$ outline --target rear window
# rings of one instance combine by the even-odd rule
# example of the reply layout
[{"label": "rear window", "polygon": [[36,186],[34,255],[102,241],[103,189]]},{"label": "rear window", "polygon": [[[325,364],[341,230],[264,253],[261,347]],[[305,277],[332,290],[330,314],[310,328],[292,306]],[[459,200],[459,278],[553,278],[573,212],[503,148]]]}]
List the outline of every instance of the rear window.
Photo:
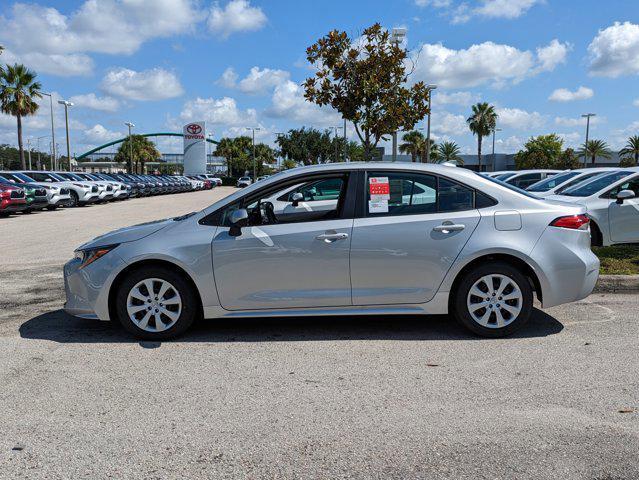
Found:
[{"label": "rear window", "polygon": [[601,174],[593,178],[592,180],[585,183],[580,183],[577,185],[564,191],[561,195],[576,197],[586,197],[592,195],[614,183],[628,176],[632,172],[620,172],[622,171],[605,174]]},{"label": "rear window", "polygon": [[546,179],[536,183],[527,188],[527,191],[534,192],[546,192],[579,175],[580,175],[580,172],[566,172],[564,173],[558,174]]}]

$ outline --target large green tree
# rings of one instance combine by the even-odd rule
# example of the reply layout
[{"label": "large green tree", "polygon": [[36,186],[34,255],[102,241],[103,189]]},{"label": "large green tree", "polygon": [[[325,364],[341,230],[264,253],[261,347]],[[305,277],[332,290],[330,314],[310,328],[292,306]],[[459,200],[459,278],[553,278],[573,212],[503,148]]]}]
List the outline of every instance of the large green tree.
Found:
[{"label": "large green tree", "polygon": [[36,113],[39,107],[36,100],[42,97],[41,92],[41,84],[36,80],[37,74],[24,66],[19,64],[8,65],[4,68],[0,67],[0,110],[5,113],[16,117],[19,153],[22,169],[26,169],[26,163],[24,153],[22,136],[23,138],[22,118]]},{"label": "large green tree", "polygon": [[161,154],[157,149],[154,143],[147,138],[141,135],[132,135],[124,140],[120,145],[114,159],[116,162],[125,163],[127,166],[127,171],[131,173],[145,173],[145,163],[161,159]]},{"label": "large green tree", "polygon": [[584,157],[584,162],[586,158],[590,158],[593,166],[595,165],[597,156],[598,157],[610,159],[612,154],[606,142],[602,140],[594,139],[588,141],[587,144],[582,145],[581,149],[579,151],[579,156]]},{"label": "large green tree", "polygon": [[549,134],[530,138],[524,145],[523,149],[518,152],[515,156],[515,164],[517,169],[554,168],[563,151],[563,140],[555,134]]},{"label": "large green tree", "polygon": [[[330,131],[322,131],[312,128],[307,128],[303,127],[299,129],[291,129],[285,134],[279,135],[276,141],[279,147],[282,158],[283,157],[304,165],[309,165],[322,163],[326,163],[335,157],[336,147],[330,134]],[[343,150],[343,143],[337,145],[337,152],[340,153],[340,145]]]},{"label": "large green tree", "polygon": [[473,134],[477,136],[478,166],[479,171],[481,171],[482,165],[482,138],[490,135],[496,127],[496,122],[498,116],[493,106],[485,102],[481,102],[472,106],[472,114],[467,120],[469,128]]},{"label": "large green tree", "polygon": [[571,148],[566,148],[561,154],[558,158],[552,168],[560,169],[561,170],[576,169],[580,167],[579,158],[575,151]]},{"label": "large green tree", "polygon": [[409,131],[428,113],[428,90],[424,82],[417,82],[408,87],[407,50],[391,40],[389,32],[376,23],[364,30],[361,36],[352,38],[342,31],[334,30],[307,48],[307,60],[318,69],[314,76],[306,79],[304,86],[306,99],[322,106],[330,106],[341,114],[343,118],[353,123],[357,134],[364,147],[367,159],[371,158],[373,150],[382,138],[400,130]]},{"label": "large green tree", "polygon": [[[227,167],[229,176],[240,176],[249,171],[252,176],[253,170],[253,145],[251,137],[245,136],[231,138],[227,137],[220,139],[215,151],[215,155],[226,158]],[[255,143],[255,162],[256,172],[258,176],[262,175],[266,170],[265,164],[275,164],[277,152],[266,144],[260,143]]]},{"label": "large green tree", "polygon": [[639,165],[639,135],[634,135],[629,138],[625,146],[619,152],[622,161],[624,161],[624,165],[631,166],[635,166]]}]

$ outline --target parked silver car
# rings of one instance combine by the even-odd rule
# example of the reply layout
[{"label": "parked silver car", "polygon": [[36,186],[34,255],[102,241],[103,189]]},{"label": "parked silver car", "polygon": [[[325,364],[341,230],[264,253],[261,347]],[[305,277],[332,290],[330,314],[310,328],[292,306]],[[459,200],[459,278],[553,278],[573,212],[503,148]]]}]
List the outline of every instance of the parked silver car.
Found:
[{"label": "parked silver car", "polygon": [[[166,339],[184,332],[198,316],[241,319],[262,316],[397,314],[452,314],[474,333],[490,337],[508,335],[523,325],[531,315],[534,291],[545,308],[589,296],[598,277],[599,261],[590,249],[589,221],[583,206],[544,201],[506,184],[465,170],[430,164],[347,163],[295,168],[240,190],[199,212],[122,229],[99,237],[77,248],[76,256],[65,265],[66,312],[85,318],[118,319],[127,330],[142,338]],[[301,213],[292,220],[279,217],[268,199],[291,188],[330,180],[334,207],[316,209],[312,197],[296,207]]]},{"label": "parked silver car", "polygon": [[553,195],[546,197],[546,199],[572,203],[585,207],[591,220],[592,236],[592,244],[597,246],[639,242],[639,168],[635,167],[601,174],[585,182],[580,183],[564,191],[559,195]]},{"label": "parked silver car", "polygon": [[237,187],[242,188],[250,186],[253,183],[251,178],[246,176],[239,178],[236,185]]}]

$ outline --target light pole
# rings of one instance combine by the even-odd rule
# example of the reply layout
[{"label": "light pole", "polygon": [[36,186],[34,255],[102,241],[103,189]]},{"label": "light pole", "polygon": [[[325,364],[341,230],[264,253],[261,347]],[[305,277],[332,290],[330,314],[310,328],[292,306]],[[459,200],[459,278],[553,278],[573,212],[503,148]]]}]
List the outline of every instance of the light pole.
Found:
[{"label": "light pole", "polygon": [[57,162],[55,143],[55,134],[54,119],[53,108],[52,93],[48,93],[42,92],[42,94],[50,98],[50,111],[51,125],[52,147],[52,164],[51,166],[53,170],[56,170],[56,160]]},{"label": "light pole", "polygon": [[[398,47],[402,43],[406,36],[406,28],[393,28],[391,32],[391,41]],[[394,131],[392,135],[392,161],[396,163],[397,157],[397,131]]]},{"label": "light pole", "polygon": [[72,171],[71,159],[70,146],[69,129],[68,114],[68,108],[74,105],[73,103],[65,100],[59,100],[58,103],[64,105],[65,111],[66,138],[67,148],[67,154],[69,166],[69,171]]},{"label": "light pole", "polygon": [[497,131],[502,131],[502,129],[498,128],[493,128],[492,131],[492,154],[493,170],[494,172],[495,166],[495,135]]},{"label": "light pole", "polygon": [[262,129],[258,127],[246,127],[247,130],[252,130],[252,138],[253,160],[253,182],[255,182],[257,178],[256,173],[256,161],[255,140],[255,131],[258,131]]},{"label": "light pole", "polygon": [[32,170],[31,155],[31,139],[27,139],[27,146],[28,158],[29,170]]},{"label": "light pole", "polygon": [[339,154],[337,138],[338,140],[338,130],[342,129],[344,127],[336,126],[332,126],[328,128],[334,130],[335,150],[335,163],[338,163],[339,159]]},{"label": "light pole", "polygon": [[589,136],[589,129],[590,117],[593,117],[597,115],[593,113],[582,114],[581,116],[586,118],[587,120],[586,131],[586,135],[584,147],[584,168],[587,164],[587,152]]},{"label": "light pole", "polygon": [[38,170],[41,170],[41,157],[40,148],[39,143],[40,145],[40,140],[44,138],[48,138],[49,137],[48,135],[46,136],[37,137],[37,146],[36,146],[38,153],[37,166]]},{"label": "light pole", "polygon": [[426,153],[426,163],[430,163],[430,152],[431,148],[430,141],[431,119],[432,92],[434,90],[438,87],[436,86],[438,85],[430,84],[425,86],[428,90],[428,103],[427,126],[427,130]]},{"label": "light pole", "polygon": [[[132,130],[135,126],[133,123],[129,122],[125,122],[125,124],[128,128],[129,151],[129,160],[130,168],[132,171],[133,167],[133,159],[132,138]],[[137,172],[137,167],[136,169],[136,174]]]}]

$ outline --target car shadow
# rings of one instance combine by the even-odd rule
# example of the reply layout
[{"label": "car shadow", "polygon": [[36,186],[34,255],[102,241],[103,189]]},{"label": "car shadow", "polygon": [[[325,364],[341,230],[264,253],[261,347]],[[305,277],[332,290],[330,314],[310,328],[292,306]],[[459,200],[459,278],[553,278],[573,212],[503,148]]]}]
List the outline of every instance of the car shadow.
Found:
[{"label": "car shadow", "polygon": [[[431,316],[403,315],[399,316],[346,316],[324,317],[287,317],[243,319],[216,319],[199,321],[184,335],[177,340],[181,342],[250,342],[295,341],[358,340],[398,340],[405,341],[428,340],[484,340],[470,333],[450,317],[445,315]],[[21,338],[53,341],[61,343],[137,343],[146,348],[157,348],[161,342],[140,342],[123,330],[117,322],[104,322],[82,319],[68,315],[62,309],[39,315],[23,323],[19,329]],[[563,330],[563,325],[553,317],[538,309],[534,309],[532,318],[527,325],[509,338],[543,337],[556,334]]]}]

